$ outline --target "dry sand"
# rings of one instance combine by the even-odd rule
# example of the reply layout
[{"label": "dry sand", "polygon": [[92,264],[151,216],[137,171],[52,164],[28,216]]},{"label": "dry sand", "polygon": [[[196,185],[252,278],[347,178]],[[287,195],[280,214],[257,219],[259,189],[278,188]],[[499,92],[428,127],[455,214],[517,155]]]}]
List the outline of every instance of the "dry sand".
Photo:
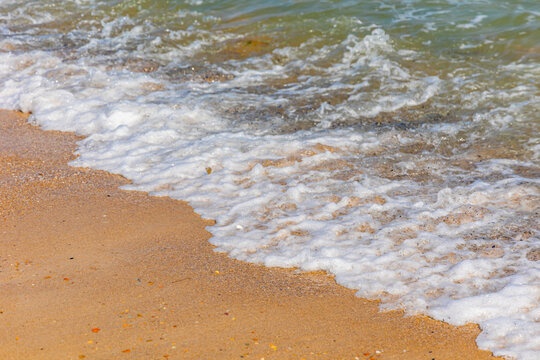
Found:
[{"label": "dry sand", "polygon": [[80,137],[67,133],[43,131],[26,123],[26,116],[0,110],[0,359],[267,359],[491,359],[490,352],[477,350],[474,339],[480,331],[476,325],[456,327],[421,316],[404,318],[401,312],[378,313],[378,303],[354,297],[354,292],[336,285],[330,277],[320,273],[299,274],[293,270],[271,269],[235,261],[213,251],[205,227],[211,223],[202,219],[185,203],[167,198],[154,198],[143,193],[122,191],[117,187],[127,182],[124,178],[104,172],[67,166]]}]

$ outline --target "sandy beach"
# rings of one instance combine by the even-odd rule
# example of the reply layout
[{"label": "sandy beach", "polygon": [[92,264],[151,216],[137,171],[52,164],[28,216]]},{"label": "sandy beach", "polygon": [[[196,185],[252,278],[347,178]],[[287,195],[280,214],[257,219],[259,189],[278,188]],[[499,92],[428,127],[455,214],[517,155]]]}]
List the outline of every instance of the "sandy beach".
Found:
[{"label": "sandy beach", "polygon": [[273,269],[235,261],[213,251],[206,228],[212,222],[201,218],[185,203],[167,198],[151,197],[144,193],[123,191],[117,188],[128,180],[109,173],[68,166],[80,137],[73,134],[42,130],[27,123],[27,117],[20,113],[0,111],[0,337],[0,359],[11,359],[353,359],[491,359],[490,352],[478,350],[474,341],[480,330],[475,324],[457,327],[422,316],[406,317],[400,312],[379,312],[377,302],[354,297],[354,291],[336,285],[332,278],[322,273],[301,274],[292,269]]}]

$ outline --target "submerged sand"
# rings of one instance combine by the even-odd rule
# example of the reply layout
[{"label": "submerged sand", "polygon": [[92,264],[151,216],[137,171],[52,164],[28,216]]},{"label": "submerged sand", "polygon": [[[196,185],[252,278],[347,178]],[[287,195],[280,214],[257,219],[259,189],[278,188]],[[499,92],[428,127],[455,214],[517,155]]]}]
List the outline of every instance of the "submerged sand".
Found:
[{"label": "submerged sand", "polygon": [[474,341],[480,330],[476,325],[457,327],[422,316],[404,317],[402,312],[379,313],[377,302],[354,297],[354,291],[336,285],[332,278],[322,273],[298,273],[294,270],[266,268],[233,260],[214,252],[208,241],[210,235],[204,228],[212,223],[202,219],[185,202],[117,189],[128,180],[109,173],[68,166],[80,137],[73,134],[43,130],[27,124],[27,116],[0,110],[0,359],[7,359],[360,359],[492,359],[490,352],[478,350]]}]

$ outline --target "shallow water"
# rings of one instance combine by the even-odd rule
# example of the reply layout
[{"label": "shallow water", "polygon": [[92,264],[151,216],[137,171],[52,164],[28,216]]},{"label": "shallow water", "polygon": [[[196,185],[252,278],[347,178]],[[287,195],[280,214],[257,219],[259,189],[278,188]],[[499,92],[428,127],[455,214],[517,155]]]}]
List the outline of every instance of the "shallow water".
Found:
[{"label": "shallow water", "polygon": [[117,172],[133,180],[129,188],[186,200],[203,216],[216,219],[211,242],[234,258],[258,263],[332,272],[340,284],[358,290],[359,296],[382,299],[384,309],[403,308],[410,313],[423,313],[454,324],[479,323],[483,330],[477,341],[481,348],[522,359],[537,359],[540,355],[540,116],[540,4],[536,1],[449,1],[279,1],[270,5],[261,1],[190,1],[2,0],[0,6],[0,107],[33,112],[32,120],[47,129],[71,130],[89,136],[81,142],[75,164]]}]

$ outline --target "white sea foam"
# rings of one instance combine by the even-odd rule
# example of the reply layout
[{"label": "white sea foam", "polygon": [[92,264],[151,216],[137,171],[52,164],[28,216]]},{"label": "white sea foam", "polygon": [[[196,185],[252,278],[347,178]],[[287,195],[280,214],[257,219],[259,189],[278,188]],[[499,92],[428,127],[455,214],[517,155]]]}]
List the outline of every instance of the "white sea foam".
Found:
[{"label": "white sea foam", "polygon": [[469,29],[477,27],[483,20],[487,18],[487,15],[478,15],[468,23],[462,24],[457,25],[457,28]]}]

